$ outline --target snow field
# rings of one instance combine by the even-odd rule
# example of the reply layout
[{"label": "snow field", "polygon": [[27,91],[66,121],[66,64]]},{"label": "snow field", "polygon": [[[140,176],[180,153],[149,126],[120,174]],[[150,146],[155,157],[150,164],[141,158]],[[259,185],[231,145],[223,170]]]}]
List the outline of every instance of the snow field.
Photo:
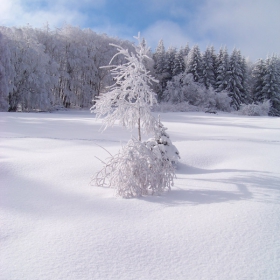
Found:
[{"label": "snow field", "polygon": [[107,156],[106,152],[95,144],[101,145],[113,154],[128,140],[130,133],[116,126],[100,134],[100,122],[87,112],[79,111],[69,111],[49,114],[0,113],[0,243],[0,279],[175,279],[280,279],[280,269],[280,122],[279,118],[259,117],[241,117],[228,114],[210,115],[202,113],[161,113],[161,119],[181,156],[174,188],[163,196],[134,199],[115,198],[113,189],[96,188],[90,185],[90,177],[102,167],[96,156],[104,160]]}]

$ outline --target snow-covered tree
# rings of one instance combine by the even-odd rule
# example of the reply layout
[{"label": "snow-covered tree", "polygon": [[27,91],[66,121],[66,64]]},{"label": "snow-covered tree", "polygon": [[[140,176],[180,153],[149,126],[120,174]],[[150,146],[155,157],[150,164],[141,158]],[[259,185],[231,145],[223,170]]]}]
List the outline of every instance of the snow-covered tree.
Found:
[{"label": "snow-covered tree", "polygon": [[199,109],[215,109],[225,111],[229,111],[231,98],[228,96],[228,92],[224,91],[220,92],[217,92],[210,86],[208,90],[202,83],[194,82],[192,74],[182,73],[172,78],[172,80],[168,82],[166,89],[164,93],[165,98],[164,100],[172,104],[176,104],[186,102],[191,105],[195,106]]},{"label": "snow-covered tree", "polygon": [[9,111],[15,111],[18,105],[21,105],[22,109],[27,111],[37,109],[46,110],[50,108],[50,95],[53,93],[46,88],[48,79],[46,71],[46,65],[49,57],[44,52],[44,46],[38,43],[36,36],[33,29],[28,26],[20,29],[14,28],[10,30],[8,45],[11,55],[10,55],[12,67],[10,78],[9,97]]},{"label": "snow-covered tree", "polygon": [[166,89],[164,93],[165,99],[166,102],[170,102],[174,104],[180,103],[183,102],[187,102],[192,105],[197,106],[198,106],[202,105],[200,101],[201,97],[205,102],[206,98],[206,89],[203,84],[194,81],[193,75],[190,73],[182,73],[172,78],[172,80],[168,82]]},{"label": "snow-covered tree", "polygon": [[161,155],[163,161],[168,161],[175,165],[176,165],[178,161],[180,158],[179,152],[175,146],[173,145],[171,140],[167,132],[166,131],[167,129],[161,122],[159,117],[158,120],[155,125],[155,134],[153,138],[148,139],[145,143],[146,146],[152,151],[156,153]]},{"label": "snow-covered tree", "polygon": [[176,51],[174,61],[174,66],[172,72],[172,77],[173,77],[185,71],[184,53],[184,52],[182,48],[178,51]]},{"label": "snow-covered tree", "polygon": [[[185,79],[185,75],[184,73],[180,73],[172,78],[172,80],[167,83],[167,86],[163,94],[163,101],[165,102],[169,102],[173,104],[177,104],[186,101],[185,93],[183,88]],[[189,77],[190,75],[192,80],[192,76],[190,73],[189,75]]]},{"label": "snow-covered tree", "polygon": [[264,85],[262,89],[262,96],[263,94],[265,100],[270,100],[271,108],[269,114],[273,116],[280,116],[280,66],[279,59],[275,56],[273,56],[266,59],[266,69],[265,74],[263,79],[263,83]]},{"label": "snow-covered tree", "polygon": [[216,83],[215,88],[216,88],[218,92],[225,90],[227,85],[228,68],[229,60],[228,52],[226,47],[220,49],[218,55],[217,54],[216,69]]},{"label": "snow-covered tree", "polygon": [[154,73],[155,72],[154,69],[154,62],[152,56],[153,58],[153,55],[151,49],[148,47],[147,42],[145,38],[142,38],[142,39],[141,43],[140,43],[144,50],[145,48],[146,50],[146,54],[148,58],[147,58],[143,60],[143,64],[144,64],[146,69],[149,71]]},{"label": "snow-covered tree", "polygon": [[191,73],[195,82],[200,82],[202,78],[202,59],[200,50],[198,45],[195,45],[190,51],[188,54],[186,61],[186,73]]},{"label": "snow-covered tree", "polygon": [[242,104],[238,113],[242,115],[255,116],[267,116],[269,113],[271,109],[271,105],[269,100],[265,100],[267,101],[252,103],[254,104]]},{"label": "snow-covered tree", "polygon": [[[47,110],[57,106],[91,107],[93,98],[106,88],[105,87],[112,84],[113,80],[110,71],[99,67],[103,65],[107,65],[112,57],[116,52],[115,48],[108,43],[113,43],[118,44],[130,50],[132,46],[131,42],[110,38],[105,34],[100,35],[90,30],[85,30],[67,25],[55,30],[50,30],[48,25],[42,29],[32,29],[29,25],[21,28],[11,28],[0,26],[0,32],[5,36],[5,49],[11,54],[2,56],[8,59],[11,67],[5,66],[5,76],[8,82],[9,98],[9,110],[16,110],[19,104],[23,110]],[[122,59],[116,57],[115,64],[122,64]]]},{"label": "snow-covered tree", "polygon": [[253,82],[252,90],[253,100],[255,103],[259,102],[263,102],[266,97],[265,95],[264,97],[262,90],[264,86],[264,78],[266,71],[265,63],[263,59],[259,59],[255,65],[252,72]]},{"label": "snow-covered tree", "polygon": [[160,40],[153,56],[155,72],[155,76],[158,81],[159,81],[156,86],[155,88],[159,102],[160,101],[162,100],[162,95],[165,88],[168,80],[170,79],[169,66],[168,56],[164,46],[163,40]]},{"label": "snow-covered tree", "polygon": [[7,47],[7,43],[0,31],[0,111],[8,111],[9,106],[8,99],[9,91],[8,82],[9,76],[9,72],[11,68],[10,61],[10,55],[9,51]]},{"label": "snow-covered tree", "polygon": [[190,51],[190,48],[188,42],[182,50],[183,50],[183,57],[187,57]]},{"label": "snow-covered tree", "polygon": [[148,148],[146,144],[135,139],[131,139],[115,156],[111,156],[100,171],[95,176],[93,179],[94,184],[101,187],[110,187],[115,189],[117,195],[126,198],[137,197],[145,195],[158,195],[166,191],[170,190],[173,185],[173,180],[175,175],[173,166],[171,162],[163,159],[160,150]]},{"label": "snow-covered tree", "polygon": [[252,98],[250,94],[250,87],[249,83],[250,81],[249,74],[251,70],[249,67],[250,62],[246,60],[245,56],[241,57],[241,61],[240,61],[242,76],[241,83],[244,94],[246,104],[252,102]]},{"label": "snow-covered tree", "polygon": [[155,60],[154,67],[156,70],[156,74],[161,74],[163,73],[165,68],[166,68],[165,63],[166,65],[166,54],[164,44],[162,38],[159,42],[155,52],[153,56],[154,62]]},{"label": "snow-covered tree", "polygon": [[[120,46],[114,46],[117,48],[118,52],[112,59],[110,63],[111,64],[117,55],[122,55],[126,58],[126,63],[119,65],[111,65],[113,68],[111,71],[115,79],[115,83],[109,87],[109,91],[96,99],[94,105],[91,109],[92,112],[96,113],[97,117],[104,117],[103,120],[105,127],[113,125],[116,121],[119,121],[121,125],[129,129],[133,129],[136,125],[138,129],[138,138],[141,142],[141,134],[153,131],[154,124],[155,120],[151,113],[151,107],[157,102],[155,93],[152,91],[151,86],[153,82],[157,82],[149,73],[146,69],[143,63],[144,59],[147,58],[147,53],[148,49],[141,45],[139,40],[139,45],[135,47],[135,53],[130,52]],[[140,40],[140,35],[135,39]]]},{"label": "snow-covered tree", "polygon": [[243,84],[244,78],[244,69],[242,69],[243,64],[242,63],[242,59],[240,51],[236,49],[234,49],[230,57],[227,74],[226,87],[225,89],[229,92],[229,96],[230,96],[232,100],[231,104],[234,109],[237,110],[239,109],[241,104],[246,102],[245,89],[243,88],[244,82]]},{"label": "snow-covered tree", "polygon": [[215,87],[215,55],[214,48],[212,47],[208,47],[203,54],[202,59],[202,80],[207,89],[211,86],[214,87]]},{"label": "snow-covered tree", "polygon": [[110,65],[116,56],[122,55],[126,58],[126,63],[119,65],[111,65],[113,69],[111,70],[116,83],[109,87],[109,91],[95,100],[95,104],[91,109],[99,117],[103,117],[105,127],[112,125],[117,121],[126,128],[131,129],[138,126],[138,140],[132,139],[121,149],[117,155],[111,156],[104,166],[102,170],[95,175],[94,181],[97,186],[108,186],[117,189],[117,194],[123,197],[130,197],[154,194],[159,194],[166,190],[169,190],[173,183],[174,171],[171,160],[169,161],[164,158],[159,150],[151,148],[141,141],[141,133],[154,132],[157,124],[155,119],[151,113],[151,108],[156,102],[155,94],[150,87],[156,80],[151,77],[144,64],[144,60],[147,56],[148,48],[141,42],[139,33],[137,39],[139,44],[135,48],[135,52],[129,52],[128,50],[116,45],[118,52],[112,59]]},{"label": "snow-covered tree", "polygon": [[[0,31],[3,36],[1,40],[0,66],[1,110],[6,110],[8,100],[10,112],[17,110],[18,106],[25,110],[47,110],[59,107],[91,107],[96,97],[111,89],[107,88],[115,83],[112,73],[108,68],[100,67],[108,64],[117,51],[110,43],[120,46],[130,52],[135,50],[131,42],[109,37],[105,34],[98,34],[91,30],[67,25],[52,31],[47,24],[43,29],[35,29],[28,26],[18,28],[0,26]],[[225,47],[216,55],[213,47],[206,50],[201,57],[198,46],[194,46],[191,51],[188,45],[178,51],[170,47],[166,52],[161,39],[154,54],[149,50],[145,55],[154,59],[143,59],[144,66],[160,83],[153,83],[152,88],[157,94],[158,102],[174,99],[180,100],[180,94],[170,92],[171,86],[177,78],[170,82],[177,75],[184,72],[192,74],[194,82],[203,83],[207,90],[212,86],[218,93],[227,90],[232,98],[232,107],[237,108],[242,103],[262,102],[268,98],[273,98],[272,111],[277,107],[278,94],[270,94],[274,90],[268,85],[277,85],[277,79],[269,81],[269,76],[273,67],[276,68],[274,76],[279,76],[279,58],[276,58],[276,66],[272,67],[268,61],[263,59],[262,65],[256,65],[253,72],[253,66],[240,55],[240,51],[233,51],[230,59]],[[120,55],[114,58],[114,65],[126,64],[125,57]],[[146,49],[146,43],[144,39],[140,42]],[[238,70],[239,74],[232,77],[232,73]],[[241,100],[238,96],[238,91],[242,93]],[[232,65],[235,60],[236,64],[233,71]],[[169,81],[169,90],[165,91]],[[215,83],[212,81],[215,76]],[[166,95],[170,93],[170,98]]]},{"label": "snow-covered tree", "polygon": [[166,69],[165,69],[168,74],[167,79],[168,80],[170,80],[172,77],[174,72],[175,66],[175,62],[176,52],[177,52],[175,48],[173,47],[169,47],[166,53],[167,60]]}]

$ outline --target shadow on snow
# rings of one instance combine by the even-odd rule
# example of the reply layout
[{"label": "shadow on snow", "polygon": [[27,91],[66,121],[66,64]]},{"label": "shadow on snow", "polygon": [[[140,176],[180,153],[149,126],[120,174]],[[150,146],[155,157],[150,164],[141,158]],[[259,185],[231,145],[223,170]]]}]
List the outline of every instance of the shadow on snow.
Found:
[{"label": "shadow on snow", "polygon": [[[214,184],[223,185],[225,190],[216,190],[204,188],[194,189],[186,189],[175,187],[169,192],[164,193],[162,196],[155,196],[143,197],[142,199],[151,202],[160,203],[172,206],[186,204],[195,205],[228,202],[234,202],[246,200],[252,200],[256,202],[276,203],[280,203],[280,178],[272,175],[267,172],[260,172],[253,170],[221,169],[203,169],[192,167],[182,164],[180,164],[177,172],[179,176],[183,174],[187,175],[221,173],[236,173],[236,176],[229,176],[225,178],[191,178],[192,181],[201,182],[207,184],[211,183],[211,187],[216,185]],[[235,186],[235,190],[232,191],[226,190],[227,186]]]}]

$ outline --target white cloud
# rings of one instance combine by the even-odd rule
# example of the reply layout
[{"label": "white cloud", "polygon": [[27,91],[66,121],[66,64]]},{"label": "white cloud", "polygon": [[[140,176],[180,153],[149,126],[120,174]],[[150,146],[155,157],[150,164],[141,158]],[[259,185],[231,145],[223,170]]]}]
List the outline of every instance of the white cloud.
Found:
[{"label": "white cloud", "polygon": [[[57,27],[65,23],[70,23],[74,25],[82,25],[89,18],[83,13],[82,9],[96,8],[100,8],[104,4],[105,0],[97,0],[93,1],[87,0],[81,0],[77,1],[73,0],[50,0],[44,3],[44,1],[39,1],[34,3],[34,1],[22,0],[1,0],[0,13],[0,25],[15,26],[26,25],[27,23],[35,27],[42,27],[47,21],[51,27]],[[40,7],[43,2],[45,5],[44,7]]]},{"label": "white cloud", "polygon": [[[143,34],[153,48],[162,37],[166,46],[173,45],[178,47],[188,41],[191,45],[198,44],[203,51],[207,45],[214,45],[217,50],[222,46],[227,46],[230,52],[235,47],[241,50],[244,56],[249,56],[253,60],[260,58],[264,58],[269,54],[280,52],[280,19],[279,15],[280,7],[280,0],[205,0],[192,9],[188,11],[187,4],[183,7],[182,2],[178,1],[173,5],[164,1],[165,8],[168,7],[171,15],[181,21],[180,25],[172,21],[157,21],[146,29]],[[153,9],[155,9],[160,0],[151,0]],[[182,14],[185,14],[185,20],[182,21]]]},{"label": "white cloud", "polygon": [[216,0],[207,0],[203,6],[200,9],[193,24],[197,32],[197,37],[203,42],[207,38],[211,38],[216,46],[226,45],[230,48],[236,47],[240,49],[244,55],[249,55],[254,59],[261,57],[265,58],[267,53],[280,52],[280,38],[279,34],[280,26],[280,19],[279,15],[280,7],[280,1],[276,0],[236,0],[232,1]]},{"label": "white cloud", "polygon": [[19,15],[22,10],[18,2],[20,1],[15,1],[3,0],[2,2],[1,0],[0,13],[0,24],[3,24],[7,22],[11,22],[13,21],[15,17],[14,14],[17,15]]},{"label": "white cloud", "polygon": [[183,46],[185,46],[187,42],[191,45],[193,44],[192,40],[187,36],[182,28],[177,24],[173,22],[169,21],[157,21],[156,23],[152,25],[144,31],[142,35],[144,36],[147,41],[149,46],[150,46],[154,49],[156,47],[160,39],[163,39],[165,47],[167,48],[170,46],[178,47]]},{"label": "white cloud", "polygon": [[100,18],[101,24],[95,24],[97,25],[91,27],[92,31],[93,30],[97,33],[103,34],[107,34],[108,36],[117,37],[123,40],[126,40],[133,41],[133,35],[137,35],[137,31],[136,34],[130,26],[128,26],[124,25],[120,23],[121,24],[112,24],[108,18],[102,17],[104,18]]},{"label": "white cloud", "polygon": [[[260,57],[265,58],[268,53],[280,53],[280,19],[279,15],[280,5],[280,0],[203,0],[199,1],[193,0],[134,0],[144,2],[149,17],[155,16],[154,23],[144,30],[140,30],[150,46],[155,48],[159,40],[163,39],[166,47],[171,46],[179,47],[189,42],[190,46],[198,43],[202,51],[208,44],[213,44],[217,49],[225,44],[231,52],[233,46],[239,48],[245,56],[250,56],[254,60]],[[90,25],[95,31],[131,40],[128,36],[135,33],[133,29],[137,28],[137,22],[130,26],[126,26],[121,22],[112,24],[111,20],[99,13],[107,0],[0,0],[0,25],[15,26],[30,24],[35,27],[42,27],[47,21],[51,27],[58,27],[65,23],[69,23],[76,26],[86,27]]]}]

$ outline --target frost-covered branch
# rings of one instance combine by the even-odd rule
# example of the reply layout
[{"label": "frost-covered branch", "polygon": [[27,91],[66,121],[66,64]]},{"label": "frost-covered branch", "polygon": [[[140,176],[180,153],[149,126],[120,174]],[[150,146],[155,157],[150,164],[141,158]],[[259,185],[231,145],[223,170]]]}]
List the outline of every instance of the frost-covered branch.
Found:
[{"label": "frost-covered branch", "polygon": [[117,45],[111,44],[116,47],[118,52],[113,57],[110,62],[111,63],[116,56],[123,55],[127,62],[121,65],[113,66],[111,70],[115,82],[112,86],[108,87],[109,92],[105,93],[94,100],[95,104],[90,110],[95,113],[97,118],[103,118],[104,128],[105,130],[108,126],[112,126],[117,120],[123,126],[130,130],[137,126],[139,133],[138,138],[141,139],[140,131],[144,133],[152,132],[155,120],[151,113],[152,106],[157,103],[155,94],[151,88],[152,84],[157,81],[150,75],[143,62],[147,55],[147,47],[140,45],[140,37],[138,36],[139,45],[135,47],[135,53],[130,52],[122,47]]},{"label": "frost-covered branch", "polygon": [[151,112],[151,108],[156,102],[156,97],[150,86],[155,80],[146,69],[144,63],[144,59],[148,50],[145,45],[140,43],[140,35],[137,36],[139,45],[135,47],[135,53],[131,53],[120,46],[115,46],[119,52],[112,58],[111,63],[117,55],[123,55],[127,62],[121,65],[114,66],[111,72],[116,82],[109,88],[109,92],[100,96],[99,98],[95,100],[95,105],[90,109],[95,113],[98,118],[103,118],[104,128],[111,126],[117,121],[123,126],[129,129],[138,128],[138,140],[132,138],[115,156],[111,156],[100,171],[94,176],[93,183],[98,186],[115,188],[117,195],[124,197],[132,197],[153,194],[159,194],[170,189],[173,184],[174,173],[174,169],[172,164],[173,158],[167,159],[165,154],[157,142],[153,147],[145,142],[141,143],[141,133],[158,132],[159,125]]},{"label": "frost-covered branch", "polygon": [[162,154],[157,150],[151,150],[143,143],[135,139],[131,139],[115,156],[110,157],[102,169],[97,173],[93,179],[94,184],[100,187],[110,187],[116,189],[116,194],[124,198],[135,197],[146,195],[157,195],[169,190],[173,184],[173,180],[175,175],[171,161],[162,160]]}]

